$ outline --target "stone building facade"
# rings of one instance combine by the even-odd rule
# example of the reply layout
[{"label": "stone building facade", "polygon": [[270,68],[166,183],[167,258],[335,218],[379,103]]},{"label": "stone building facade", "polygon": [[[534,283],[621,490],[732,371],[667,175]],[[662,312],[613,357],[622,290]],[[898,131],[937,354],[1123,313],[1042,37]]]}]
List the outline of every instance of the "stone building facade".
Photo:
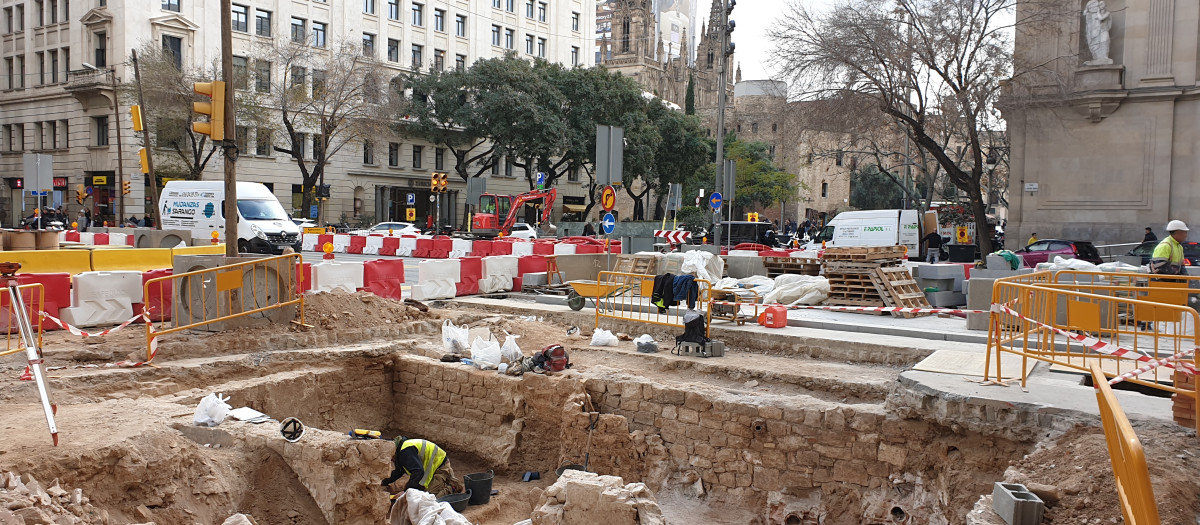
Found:
[{"label": "stone building facade", "polygon": [[[147,183],[138,170],[137,152],[141,142],[132,131],[128,107],[115,107],[114,85],[133,78],[127,54],[147,43],[161,44],[177,56],[181,66],[215,63],[220,54],[220,3],[191,0],[0,0],[0,177],[12,182],[22,177],[24,153],[40,153],[52,156],[56,184],[47,204],[62,207],[73,217],[83,208],[75,201],[75,189],[81,184],[90,192],[85,204],[97,216],[115,221],[118,200],[123,198],[127,216],[142,216],[149,204]],[[593,54],[594,4],[588,0],[378,0],[347,1],[309,0],[234,0],[234,55],[251,56],[256,46],[289,37],[322,48],[346,41],[367,41],[388,77],[418,69],[464,65],[513,51],[526,58],[540,57],[566,65],[583,64]],[[336,222],[342,215],[363,220],[403,219],[404,208],[395,202],[415,193],[419,217],[426,215],[430,174],[453,159],[433,146],[402,137],[379,137],[370,156],[364,150],[365,144],[351,144],[341,150],[328,167],[324,181],[332,186],[324,217]],[[238,158],[238,179],[266,183],[295,216],[309,215],[298,208],[300,179],[294,160],[269,149],[250,148]],[[528,190],[522,172],[501,167],[488,177],[488,192],[513,193]],[[23,192],[15,189],[0,193],[0,223],[8,227],[21,215]],[[464,183],[451,177],[451,206],[442,212],[446,218],[461,216],[465,200]],[[558,190],[565,197],[584,195],[583,179],[564,176]],[[202,178],[221,180],[223,162],[217,154],[209,164]],[[130,194],[122,196],[117,179],[120,173],[133,184]],[[251,130],[246,142],[256,144],[258,132]],[[554,215],[558,215],[566,198],[560,198]],[[35,201],[24,195],[30,212]],[[118,132],[122,148],[118,156]]]},{"label": "stone building facade", "polygon": [[[1016,32],[1015,54],[1018,76],[1012,81],[1002,106],[1012,140],[1008,237],[1024,239],[1036,231],[1039,237],[1090,240],[1098,244],[1140,241],[1144,227],[1152,227],[1161,239],[1166,222],[1178,218],[1191,225],[1200,224],[1200,193],[1195,190],[1200,171],[1200,5],[1176,0],[1106,0],[1095,5],[1108,13],[1111,26],[1089,38],[1083,10],[1091,2],[1077,1],[1077,11],[1043,27],[1028,27]],[[1018,3],[1019,18],[1033,10],[1035,2]],[[1097,57],[1089,43],[1106,47],[1108,57]]]}]

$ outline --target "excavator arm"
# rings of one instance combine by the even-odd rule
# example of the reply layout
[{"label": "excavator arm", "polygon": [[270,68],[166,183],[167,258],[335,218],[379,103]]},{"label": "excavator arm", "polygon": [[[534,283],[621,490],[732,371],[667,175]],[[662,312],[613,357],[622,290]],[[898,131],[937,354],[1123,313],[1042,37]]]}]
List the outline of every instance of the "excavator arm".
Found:
[{"label": "excavator arm", "polygon": [[518,214],[525,204],[531,201],[544,200],[542,211],[541,222],[548,222],[550,218],[553,206],[557,196],[556,189],[551,188],[544,190],[535,190],[517,195],[513,197],[511,203],[508,214],[499,229],[501,235],[506,236],[510,234],[513,226],[517,221]]}]

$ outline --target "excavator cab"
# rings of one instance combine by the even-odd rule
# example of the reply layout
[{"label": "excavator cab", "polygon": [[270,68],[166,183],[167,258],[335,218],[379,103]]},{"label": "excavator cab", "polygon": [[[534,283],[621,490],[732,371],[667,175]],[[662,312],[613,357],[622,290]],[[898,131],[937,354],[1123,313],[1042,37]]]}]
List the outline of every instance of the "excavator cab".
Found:
[{"label": "excavator cab", "polygon": [[484,237],[492,237],[510,234],[513,225],[517,220],[515,212],[531,201],[540,201],[542,205],[541,216],[542,222],[548,221],[551,209],[556,197],[556,192],[553,188],[546,190],[535,190],[514,196],[492,194],[486,193],[480,196],[479,211],[473,215],[471,227],[472,234]]}]

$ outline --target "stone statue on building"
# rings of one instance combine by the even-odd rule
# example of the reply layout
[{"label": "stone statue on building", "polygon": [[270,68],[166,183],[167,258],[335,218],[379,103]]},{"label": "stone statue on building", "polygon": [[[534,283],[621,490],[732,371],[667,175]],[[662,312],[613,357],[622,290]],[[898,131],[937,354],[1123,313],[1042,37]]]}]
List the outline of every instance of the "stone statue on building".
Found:
[{"label": "stone statue on building", "polygon": [[1111,13],[1107,10],[1104,0],[1088,0],[1083,9],[1083,15],[1085,27],[1085,33],[1089,50],[1091,54],[1092,60],[1084,62],[1085,65],[1108,65],[1114,63],[1110,56],[1110,32],[1112,24]]}]

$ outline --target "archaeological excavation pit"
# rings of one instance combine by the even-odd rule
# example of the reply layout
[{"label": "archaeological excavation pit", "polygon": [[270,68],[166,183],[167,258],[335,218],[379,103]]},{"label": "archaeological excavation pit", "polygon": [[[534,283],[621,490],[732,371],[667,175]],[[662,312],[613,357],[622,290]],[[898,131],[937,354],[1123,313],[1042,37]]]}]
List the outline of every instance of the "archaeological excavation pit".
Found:
[{"label": "archaeological excavation pit", "polygon": [[[456,475],[493,471],[496,497],[463,513],[474,523],[510,525],[530,517],[562,465],[586,463],[590,471],[648,485],[669,523],[814,524],[965,523],[972,508],[996,481],[1066,480],[1071,475],[1090,475],[1087,488],[1063,491],[1062,517],[1120,516],[1105,499],[1115,499],[1101,433],[1093,426],[1076,427],[1072,418],[974,405],[969,400],[936,395],[901,381],[899,375],[929,351],[877,342],[788,337],[717,326],[713,332],[732,348],[725,358],[704,359],[637,353],[629,341],[612,348],[589,347],[590,315],[563,313],[540,318],[514,311],[453,307],[421,315],[410,312],[383,326],[364,325],[351,330],[320,328],[322,319],[347,315],[341,305],[313,316],[317,329],[284,335],[300,341],[283,344],[277,334],[225,333],[164,346],[161,368],[68,368],[55,372],[64,446],[48,448],[27,384],[6,380],[0,395],[4,440],[0,471],[33,476],[43,488],[54,480],[69,492],[78,487],[86,500],[61,504],[61,516],[92,516],[79,523],[218,523],[238,511],[266,524],[384,523],[390,503],[378,482],[391,471],[389,441],[349,439],[346,432],[357,427],[429,439],[448,450]],[[553,342],[565,345],[574,368],[558,375],[511,377],[441,360],[441,317],[501,336],[505,331],[516,334],[526,354]],[[232,407],[248,406],[278,419],[298,417],[308,429],[297,443],[281,438],[277,423],[226,422],[211,429],[191,425],[194,405],[210,391],[229,395]],[[1156,468],[1195,473],[1196,467],[1174,456],[1199,453],[1194,435],[1150,424],[1138,430],[1156,437],[1146,447],[1161,460]],[[1159,492],[1185,515],[1196,516],[1196,488]],[[540,472],[538,481],[520,481],[526,471]],[[565,335],[571,326],[584,326],[579,335]],[[1088,449],[1092,454],[1054,453]],[[638,327],[613,326],[633,334]],[[1090,508],[1074,508],[1086,497]]]}]

